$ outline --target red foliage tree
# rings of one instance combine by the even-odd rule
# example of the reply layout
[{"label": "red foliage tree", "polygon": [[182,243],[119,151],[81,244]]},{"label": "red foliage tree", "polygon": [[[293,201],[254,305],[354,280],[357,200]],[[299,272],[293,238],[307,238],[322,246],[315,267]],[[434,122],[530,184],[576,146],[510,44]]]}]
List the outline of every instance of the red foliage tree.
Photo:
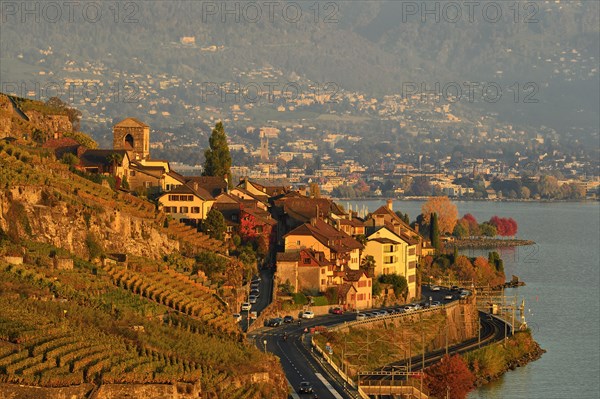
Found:
[{"label": "red foliage tree", "polygon": [[241,237],[244,242],[252,241],[259,235],[256,231],[257,224],[255,219],[253,215],[243,212],[242,211],[242,216],[240,222],[239,232]]},{"label": "red foliage tree", "polygon": [[508,236],[515,236],[518,230],[518,226],[515,220],[511,218],[501,218],[497,216],[493,216],[490,220],[489,223],[495,226],[497,230],[498,235],[505,237]]},{"label": "red foliage tree", "polygon": [[431,396],[442,398],[449,397],[453,399],[464,399],[467,395],[474,387],[475,376],[468,368],[464,360],[458,355],[449,356],[447,355],[442,358],[440,362],[432,366],[426,370],[426,382],[429,388]]}]

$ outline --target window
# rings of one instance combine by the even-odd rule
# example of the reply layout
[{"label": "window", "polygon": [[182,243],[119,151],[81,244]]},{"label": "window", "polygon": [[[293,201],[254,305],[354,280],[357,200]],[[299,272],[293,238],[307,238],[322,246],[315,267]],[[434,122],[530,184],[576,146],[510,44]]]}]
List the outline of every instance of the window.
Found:
[{"label": "window", "polygon": [[152,182],[150,181],[145,181],[144,183],[144,187],[147,188],[151,188],[152,186]]},{"label": "window", "polygon": [[255,230],[257,233],[262,233],[263,231],[263,226],[257,226],[256,225]]},{"label": "window", "polygon": [[200,208],[198,207],[192,207],[191,210],[191,212],[196,214],[200,213]]},{"label": "window", "polygon": [[303,263],[306,264],[310,264],[311,262],[310,258],[303,258]]},{"label": "window", "polygon": [[395,257],[393,256],[385,256],[384,259],[384,264],[390,264],[394,263],[395,259]]},{"label": "window", "polygon": [[164,207],[164,212],[167,213],[171,213],[171,208],[169,207]]},{"label": "window", "polygon": [[130,170],[130,176],[132,177],[136,176],[136,172],[134,170]]},{"label": "window", "polygon": [[321,285],[324,285],[322,286],[326,285],[326,280],[324,279],[321,280]]},{"label": "window", "polygon": [[184,206],[180,207],[180,213],[188,213],[189,209],[187,206]]},{"label": "window", "polygon": [[411,255],[415,255],[415,249],[413,246],[411,249],[410,247],[408,252],[409,256]]},{"label": "window", "polygon": [[296,243],[296,245],[300,246],[300,240],[297,240]]},{"label": "window", "polygon": [[396,250],[394,245],[393,244],[389,244],[384,246],[384,252],[386,253],[395,252]]},{"label": "window", "polygon": [[409,284],[410,283],[414,283],[416,279],[416,276],[414,275],[410,275],[408,279]]},{"label": "window", "polygon": [[321,268],[321,274],[325,274],[326,270],[325,268]]},{"label": "window", "polygon": [[367,282],[365,281],[358,281],[358,287],[365,287],[367,286]]},{"label": "window", "polygon": [[227,226],[227,232],[230,233],[233,231],[233,226]]},{"label": "window", "polygon": [[370,278],[368,281],[368,287],[371,287],[372,285],[372,281]]},{"label": "window", "polygon": [[408,268],[410,269],[414,269],[416,266],[416,262],[414,261],[410,261],[412,262],[409,262]]}]

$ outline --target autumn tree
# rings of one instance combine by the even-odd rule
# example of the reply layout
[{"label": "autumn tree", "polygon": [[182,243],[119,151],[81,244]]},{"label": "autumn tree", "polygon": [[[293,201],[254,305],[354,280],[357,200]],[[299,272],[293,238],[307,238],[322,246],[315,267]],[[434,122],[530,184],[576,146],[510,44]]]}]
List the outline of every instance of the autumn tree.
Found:
[{"label": "autumn tree", "polygon": [[464,281],[475,281],[477,278],[476,270],[470,260],[465,256],[458,256],[451,268],[454,273],[459,280]]},{"label": "autumn tree", "polygon": [[472,214],[468,213],[466,214],[465,214],[461,220],[463,220],[466,222],[469,236],[477,236],[480,234],[479,229],[479,225],[476,219]]},{"label": "autumn tree", "polygon": [[498,235],[506,237],[507,236],[515,236],[518,230],[518,226],[515,220],[511,218],[501,218],[497,216],[493,216],[488,223],[496,228]]},{"label": "autumn tree", "polygon": [[426,382],[430,392],[430,396],[434,396],[440,398],[464,399],[467,395],[474,387],[475,377],[472,372],[468,369],[466,362],[458,355],[449,356],[445,355],[440,361],[426,370]]},{"label": "autumn tree", "polygon": [[210,176],[227,177],[228,183],[231,188],[232,184],[231,173],[230,169],[232,164],[231,157],[227,142],[227,138],[223,126],[222,122],[218,122],[215,126],[209,139],[209,148],[205,150],[205,162],[203,174],[205,176]]},{"label": "autumn tree", "polygon": [[421,211],[423,217],[423,221],[427,224],[431,224],[431,216],[433,213],[437,214],[440,234],[443,235],[452,233],[458,217],[458,211],[456,205],[450,201],[450,199],[446,196],[441,197],[432,197],[422,206]]},{"label": "autumn tree", "polygon": [[431,222],[430,237],[433,248],[437,251],[435,252],[438,253],[440,249],[440,233],[438,223],[438,217],[436,213],[435,213],[431,215]]}]

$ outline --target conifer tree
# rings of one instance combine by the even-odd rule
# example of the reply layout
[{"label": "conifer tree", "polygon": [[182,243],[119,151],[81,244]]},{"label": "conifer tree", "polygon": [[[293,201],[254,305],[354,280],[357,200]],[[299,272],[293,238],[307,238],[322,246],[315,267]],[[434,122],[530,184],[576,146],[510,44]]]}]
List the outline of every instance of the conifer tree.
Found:
[{"label": "conifer tree", "polygon": [[227,178],[229,187],[232,186],[231,172],[230,170],[232,161],[227,142],[227,138],[223,126],[222,122],[218,122],[215,126],[209,139],[209,148],[205,150],[205,162],[203,174],[205,176],[215,176]]}]

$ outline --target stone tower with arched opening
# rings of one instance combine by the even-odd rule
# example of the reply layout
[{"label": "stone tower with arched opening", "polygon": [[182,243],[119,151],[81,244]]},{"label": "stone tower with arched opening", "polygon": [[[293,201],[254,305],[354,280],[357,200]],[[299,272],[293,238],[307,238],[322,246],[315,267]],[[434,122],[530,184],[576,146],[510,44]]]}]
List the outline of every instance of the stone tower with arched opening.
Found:
[{"label": "stone tower with arched opening", "polygon": [[113,126],[113,150],[125,150],[131,153],[131,159],[145,159],[149,158],[149,138],[150,126],[134,118],[127,118]]}]

